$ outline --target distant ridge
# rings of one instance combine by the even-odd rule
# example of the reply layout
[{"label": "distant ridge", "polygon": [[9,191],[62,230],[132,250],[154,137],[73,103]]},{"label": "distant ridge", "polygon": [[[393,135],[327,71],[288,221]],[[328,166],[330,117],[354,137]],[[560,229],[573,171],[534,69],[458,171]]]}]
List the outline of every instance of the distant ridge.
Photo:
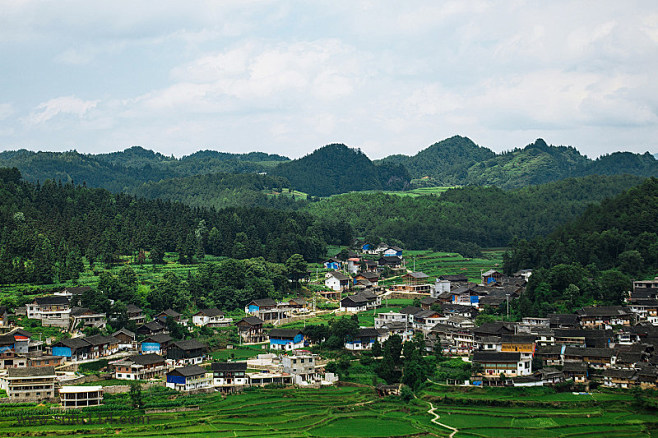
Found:
[{"label": "distant ridge", "polygon": [[213,151],[200,151],[179,159],[148,150],[137,145],[123,151],[104,154],[82,154],[74,150],[65,152],[36,152],[25,150],[0,152],[0,167],[17,167],[21,172],[24,179],[31,181],[60,180],[65,183],[73,181],[78,184],[84,183],[90,187],[99,187],[118,192],[138,187],[147,182],[154,182],[166,179],[214,173],[252,173],[265,172],[277,163],[289,160],[286,157],[258,152],[252,152],[244,154],[235,154]]},{"label": "distant ridge", "polygon": [[658,177],[658,159],[649,153],[614,152],[593,160],[583,155],[575,147],[549,145],[541,138],[526,146],[498,154],[462,136],[454,136],[433,144],[412,156],[395,154],[373,162],[361,151],[342,144],[333,144],[322,147],[303,157],[292,161],[284,156],[259,152],[238,154],[208,150],[202,150],[178,159],[134,145],[123,151],[104,154],[81,154],[74,150],[66,152],[35,152],[24,150],[0,152],[0,167],[17,167],[26,180],[43,182],[48,179],[85,183],[91,187],[102,187],[114,192],[129,191],[133,193],[143,184],[164,180],[219,173],[226,174],[265,173],[286,178],[292,188],[314,196],[326,196],[353,191],[374,190],[402,190],[408,187],[484,185],[509,189],[541,184],[573,177],[626,174],[647,177]]},{"label": "distant ridge", "polygon": [[607,175],[628,174],[646,177],[658,176],[658,161],[650,153],[638,154],[627,152],[617,152],[592,160],[583,155],[574,147],[548,145],[543,139],[539,139],[523,148],[516,148],[510,151],[497,154],[486,148],[478,146],[466,137],[455,136],[432,145],[413,156],[395,155],[380,160],[381,164],[390,162],[406,166],[412,178],[429,180],[430,185],[490,185],[505,188],[515,188],[561,180],[565,178],[592,175]]}]

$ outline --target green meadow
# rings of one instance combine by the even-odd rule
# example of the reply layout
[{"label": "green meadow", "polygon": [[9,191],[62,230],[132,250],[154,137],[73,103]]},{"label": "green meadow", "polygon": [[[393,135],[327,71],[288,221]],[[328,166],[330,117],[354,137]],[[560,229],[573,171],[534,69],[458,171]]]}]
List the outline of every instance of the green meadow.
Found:
[{"label": "green meadow", "polygon": [[431,195],[439,195],[444,192],[455,187],[445,186],[436,186],[432,187],[424,187],[416,188],[411,190],[403,191],[384,191],[384,193],[397,195],[402,196],[411,196],[413,197]]}]

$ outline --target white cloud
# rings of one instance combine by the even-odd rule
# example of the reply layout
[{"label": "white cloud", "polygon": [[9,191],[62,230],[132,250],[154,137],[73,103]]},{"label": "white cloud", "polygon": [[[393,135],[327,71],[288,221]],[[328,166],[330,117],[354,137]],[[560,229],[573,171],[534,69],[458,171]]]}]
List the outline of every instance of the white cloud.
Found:
[{"label": "white cloud", "polygon": [[64,96],[48,100],[38,105],[34,111],[29,116],[25,121],[30,125],[34,125],[41,124],[60,114],[70,114],[80,118],[97,106],[99,100],[90,100],[86,101],[72,96]]},{"label": "white cloud", "polygon": [[135,100],[153,111],[173,109],[207,112],[241,111],[245,109],[280,108],[288,104],[298,106],[309,100],[329,101],[349,96],[357,85],[368,77],[367,69],[363,64],[368,57],[358,53],[355,49],[336,40],[323,40],[271,45],[257,41],[251,41],[216,54],[204,56],[188,64],[172,69],[171,77],[178,82],[162,90],[153,91]]},{"label": "white cloud", "polygon": [[0,120],[6,119],[12,115],[13,115],[15,111],[11,103],[3,103],[1,104],[0,105]]}]

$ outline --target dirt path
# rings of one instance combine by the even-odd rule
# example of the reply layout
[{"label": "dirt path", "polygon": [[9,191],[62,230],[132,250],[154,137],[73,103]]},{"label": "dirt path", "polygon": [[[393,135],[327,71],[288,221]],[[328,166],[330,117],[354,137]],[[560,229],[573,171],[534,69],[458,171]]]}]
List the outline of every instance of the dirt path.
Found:
[{"label": "dirt path", "polygon": [[441,417],[439,415],[435,413],[435,407],[431,404],[433,403],[429,402],[430,408],[427,412],[431,415],[435,416],[434,417],[431,421],[433,423],[445,428],[449,429],[453,431],[449,436],[449,438],[453,438],[454,436],[458,431],[459,430],[455,428],[447,425],[438,421]]}]

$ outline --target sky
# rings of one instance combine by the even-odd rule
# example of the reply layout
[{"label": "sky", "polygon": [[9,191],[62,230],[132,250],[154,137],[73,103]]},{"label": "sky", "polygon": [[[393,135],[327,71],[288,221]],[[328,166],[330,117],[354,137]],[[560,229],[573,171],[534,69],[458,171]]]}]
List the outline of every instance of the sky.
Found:
[{"label": "sky", "polygon": [[331,142],[362,149],[372,160],[396,153],[412,155],[434,143],[454,135],[467,136],[480,145],[498,152],[527,145],[539,137],[554,145],[572,145],[591,158],[619,150],[658,153],[658,1],[524,1],[520,0],[394,1],[292,1],[280,0],[166,1],[68,1],[0,0],[0,150],[20,149],[98,153],[122,150],[136,144],[168,155],[183,156],[205,148],[230,152],[262,151],[297,158]]}]

